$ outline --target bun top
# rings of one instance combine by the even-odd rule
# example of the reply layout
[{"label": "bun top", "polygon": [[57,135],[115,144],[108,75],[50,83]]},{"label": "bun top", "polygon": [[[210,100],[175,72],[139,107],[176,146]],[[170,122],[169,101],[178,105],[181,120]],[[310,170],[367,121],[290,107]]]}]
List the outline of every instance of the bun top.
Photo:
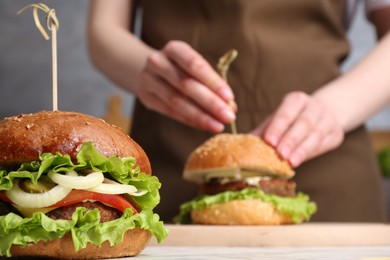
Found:
[{"label": "bun top", "polygon": [[188,158],[184,168],[184,178],[190,181],[200,182],[204,175],[211,171],[229,169],[233,169],[249,171],[256,175],[274,176],[284,178],[290,178],[294,176],[294,172],[287,161],[281,160],[273,148],[264,142],[260,137],[249,134],[229,134],[225,133],[216,135],[209,139],[192,152]]},{"label": "bun top", "polygon": [[113,155],[124,157],[133,156],[136,160],[137,164],[143,172],[151,174],[151,168],[149,160],[142,148],[132,139],[118,128],[107,123],[103,120],[92,116],[76,112],[52,111],[42,111],[32,114],[23,114],[6,118],[0,122],[0,165],[7,166],[20,164],[24,162],[30,162],[39,159],[40,154],[45,153],[54,153],[59,152],[63,154],[68,154],[75,162],[77,154],[83,143],[91,141],[99,152],[106,157]]}]

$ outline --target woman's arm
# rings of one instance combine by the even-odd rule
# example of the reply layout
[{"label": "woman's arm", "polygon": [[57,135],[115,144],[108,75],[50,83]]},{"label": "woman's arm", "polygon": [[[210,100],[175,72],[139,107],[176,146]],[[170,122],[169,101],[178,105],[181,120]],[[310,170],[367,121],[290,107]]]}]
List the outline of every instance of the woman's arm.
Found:
[{"label": "woman's arm", "polygon": [[390,99],[390,33],[386,33],[390,30],[390,7],[374,11],[370,16],[376,27],[378,36],[380,40],[376,47],[359,63],[355,66],[346,74],[325,86],[312,95],[323,100],[336,116],[338,121],[345,132],[350,131],[362,123],[389,103]]},{"label": "woman's arm", "polygon": [[139,85],[139,75],[145,66],[147,58],[153,51],[152,49],[142,42],[134,35],[130,31],[132,16],[132,0],[117,0],[113,1],[99,0],[92,0],[90,4],[88,24],[88,47],[90,56],[93,64],[111,80],[119,86],[135,94]]}]

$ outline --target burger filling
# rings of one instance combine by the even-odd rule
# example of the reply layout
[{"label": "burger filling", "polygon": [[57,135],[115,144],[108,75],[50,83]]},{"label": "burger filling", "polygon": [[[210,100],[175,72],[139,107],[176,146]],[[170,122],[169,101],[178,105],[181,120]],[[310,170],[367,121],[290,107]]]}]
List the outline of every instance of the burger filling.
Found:
[{"label": "burger filling", "polygon": [[264,172],[259,173],[255,171],[242,170],[238,168],[225,169],[221,169],[204,171],[204,179],[199,185],[200,191],[200,195],[194,199],[181,205],[179,214],[174,219],[175,222],[185,224],[191,223],[191,212],[194,210],[202,210],[214,204],[220,204],[229,202],[235,200],[250,200],[254,199],[273,204],[276,209],[291,216],[292,222],[299,223],[303,220],[309,220],[312,215],[316,212],[316,204],[310,201],[308,196],[302,193],[296,193],[296,183],[291,180],[275,177],[277,176]]},{"label": "burger filling", "polygon": [[[67,233],[71,234],[74,246],[76,251],[86,247],[89,242],[99,246],[107,240],[112,246],[121,243],[126,231],[137,227],[148,231],[161,241],[166,237],[167,232],[157,214],[153,213],[154,207],[159,203],[160,197],[158,191],[161,185],[157,178],[142,172],[136,165],[135,159],[131,157],[121,158],[116,156],[106,157],[100,154],[91,142],[86,142],[81,148],[77,156],[77,161],[73,162],[68,155],[56,154],[42,154],[39,161],[24,163],[16,168],[0,167],[0,242],[0,256],[11,256],[10,249],[12,245],[26,246],[30,243],[59,239]],[[107,229],[117,231],[107,233]]]},{"label": "burger filling", "polygon": [[289,197],[294,197],[296,194],[296,183],[290,180],[270,178],[268,177],[252,177],[244,180],[232,180],[228,182],[222,182],[216,178],[210,179],[210,181],[206,183],[200,184],[200,193],[208,195],[214,195],[222,192],[229,191],[240,191],[246,188],[254,188],[259,189],[268,194],[275,194],[280,196]]},{"label": "burger filling", "polygon": [[120,211],[113,208],[105,205],[99,202],[92,202],[89,201],[85,202],[81,202],[56,209],[49,212],[46,215],[52,219],[56,220],[60,219],[71,220],[72,218],[73,213],[75,212],[78,207],[83,207],[89,210],[97,209],[100,213],[100,222],[102,223],[106,222],[111,221],[120,217],[122,214]]}]

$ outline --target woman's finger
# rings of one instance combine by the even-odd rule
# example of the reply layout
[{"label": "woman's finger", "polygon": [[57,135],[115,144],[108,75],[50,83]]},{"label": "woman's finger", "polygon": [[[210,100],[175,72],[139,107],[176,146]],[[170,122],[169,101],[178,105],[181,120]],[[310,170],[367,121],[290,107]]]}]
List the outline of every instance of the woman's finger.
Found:
[{"label": "woman's finger", "polygon": [[303,109],[296,119],[285,132],[281,137],[276,149],[281,156],[286,159],[290,157],[290,153],[296,149],[300,145],[302,141],[306,139],[313,134],[313,130],[317,127],[316,125],[323,115],[323,109],[320,104],[311,99],[307,99],[307,101]]},{"label": "woman's finger", "polygon": [[320,119],[314,126],[309,133],[305,139],[299,144],[295,148],[291,153],[288,159],[293,167],[297,167],[303,162],[333,149],[341,144],[344,136],[344,133],[341,127],[339,127],[333,115],[325,109],[320,109],[320,114],[318,115]]},{"label": "woman's finger", "polygon": [[250,132],[251,134],[263,137],[264,140],[264,133],[267,128],[269,125],[273,117],[273,115],[271,115],[267,117],[260,123],[260,125],[258,126]]},{"label": "woman's finger", "polygon": [[270,144],[275,147],[279,144],[280,140],[282,137],[299,115],[306,104],[308,98],[306,93],[300,92],[293,92],[286,95],[278,109],[276,111],[264,134],[264,139]]},{"label": "woman's finger", "polygon": [[161,50],[165,55],[175,63],[184,71],[192,77],[209,88],[219,96],[227,102],[231,101],[235,98],[229,86],[221,77],[203,57],[186,43],[179,41],[171,41]]},{"label": "woman's finger", "polygon": [[170,61],[162,54],[156,52],[149,56],[145,70],[151,74],[155,74],[161,78],[184,95],[190,98],[205,111],[215,118],[217,120],[224,123],[228,123],[235,120],[235,115],[229,105],[206,86],[188,76]]},{"label": "woman's finger", "polygon": [[295,167],[299,166],[302,162],[306,160],[315,153],[321,143],[321,141],[324,137],[322,133],[320,132],[312,132],[311,134],[306,137],[306,139],[302,140],[302,142],[295,147],[288,158],[288,160],[293,167]]},{"label": "woman's finger", "polygon": [[[181,122],[197,128],[214,132],[221,132],[225,128],[223,124],[213,118],[205,112],[197,107],[193,102],[163,80],[155,76],[146,73],[143,77],[143,81],[145,86],[139,95],[141,100],[148,107],[153,110],[160,109],[158,112],[180,121]],[[156,99],[163,103],[163,108],[161,105],[157,106],[152,103],[156,101]]]},{"label": "woman's finger", "polygon": [[230,122],[235,120],[235,115],[232,110],[232,109],[226,102],[222,100],[213,92],[208,88],[202,84],[190,78],[185,78],[182,82],[181,92],[185,95],[191,99],[200,106],[203,110],[208,112],[208,113],[219,121],[226,123],[230,123]]},{"label": "woman's finger", "polygon": [[168,59],[165,55],[160,52],[155,52],[150,55],[149,56],[147,60],[145,70],[152,74],[156,74],[157,75],[178,89],[179,89],[181,82],[181,80],[184,76],[184,72],[169,60]]}]

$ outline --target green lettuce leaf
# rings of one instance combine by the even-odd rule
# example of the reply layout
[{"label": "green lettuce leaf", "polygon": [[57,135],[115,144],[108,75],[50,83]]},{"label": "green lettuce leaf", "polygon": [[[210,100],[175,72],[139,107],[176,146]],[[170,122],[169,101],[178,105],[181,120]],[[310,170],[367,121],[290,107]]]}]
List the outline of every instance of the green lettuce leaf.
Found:
[{"label": "green lettuce leaf", "polygon": [[283,197],[272,194],[267,194],[260,190],[248,188],[240,191],[229,191],[209,196],[207,195],[198,197],[181,205],[179,214],[174,218],[174,222],[178,223],[187,224],[191,223],[191,219],[190,214],[192,210],[201,210],[214,204],[219,204],[228,202],[234,200],[257,199],[271,203],[281,212],[289,214],[292,218],[292,222],[298,223],[304,220],[309,220],[312,215],[316,212],[316,205],[314,202],[310,202],[308,196],[302,193],[298,193],[296,197]]},{"label": "green lettuce leaf", "polygon": [[73,213],[71,220],[54,220],[39,212],[35,212],[31,218],[24,218],[13,213],[10,213],[4,216],[0,216],[0,256],[11,256],[10,249],[13,244],[24,247],[29,243],[37,243],[40,241],[47,241],[60,238],[70,231],[73,242],[76,251],[85,248],[88,243],[99,245],[106,241],[113,246],[121,243],[125,232],[136,227],[149,231],[155,236],[159,243],[167,236],[167,231],[164,227],[162,221],[159,221],[159,216],[150,210],[144,210],[134,216],[131,209],[126,209],[123,215],[119,218],[108,222],[100,223],[100,213],[98,209],[88,211],[84,208],[80,207]]}]

